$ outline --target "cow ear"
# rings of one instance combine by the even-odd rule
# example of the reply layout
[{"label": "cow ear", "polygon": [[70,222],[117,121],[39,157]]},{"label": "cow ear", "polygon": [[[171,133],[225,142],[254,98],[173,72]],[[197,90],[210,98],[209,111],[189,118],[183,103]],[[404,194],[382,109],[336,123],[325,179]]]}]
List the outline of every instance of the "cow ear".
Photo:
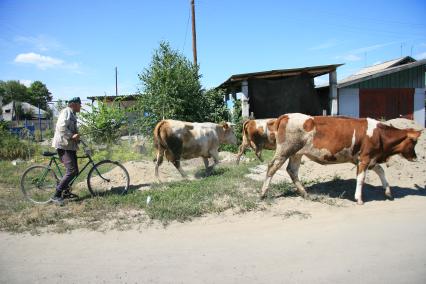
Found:
[{"label": "cow ear", "polygon": [[414,130],[415,131],[409,131],[407,134],[407,135],[410,139],[417,140],[418,138],[421,134],[422,130],[418,131]]}]

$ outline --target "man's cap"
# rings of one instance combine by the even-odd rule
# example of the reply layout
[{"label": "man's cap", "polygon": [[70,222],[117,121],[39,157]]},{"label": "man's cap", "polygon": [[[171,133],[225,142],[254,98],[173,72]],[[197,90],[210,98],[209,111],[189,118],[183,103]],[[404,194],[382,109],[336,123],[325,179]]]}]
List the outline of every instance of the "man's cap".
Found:
[{"label": "man's cap", "polygon": [[68,104],[73,103],[77,103],[81,104],[81,99],[78,97],[73,97],[72,99],[68,100]]}]

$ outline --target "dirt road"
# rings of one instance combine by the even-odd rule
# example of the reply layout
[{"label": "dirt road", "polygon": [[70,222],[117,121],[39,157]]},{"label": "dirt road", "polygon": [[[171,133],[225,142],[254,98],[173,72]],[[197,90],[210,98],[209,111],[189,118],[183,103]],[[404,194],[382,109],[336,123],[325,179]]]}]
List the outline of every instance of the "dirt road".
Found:
[{"label": "dirt road", "polygon": [[371,201],[362,206],[335,207],[315,202],[304,201],[300,197],[282,198],[268,210],[240,215],[225,214],[220,216],[210,216],[198,219],[190,223],[174,224],[166,228],[155,226],[141,228],[137,231],[113,232],[102,233],[98,232],[76,231],[69,234],[44,234],[40,236],[0,234],[0,283],[211,283],[415,283],[426,283],[426,197],[422,195],[408,195],[393,201]]}]

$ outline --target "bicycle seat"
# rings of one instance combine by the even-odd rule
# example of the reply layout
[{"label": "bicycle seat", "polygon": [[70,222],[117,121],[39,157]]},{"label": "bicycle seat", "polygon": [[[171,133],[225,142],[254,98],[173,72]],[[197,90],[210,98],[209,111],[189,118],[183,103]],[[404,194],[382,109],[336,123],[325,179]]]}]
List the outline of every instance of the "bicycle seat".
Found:
[{"label": "bicycle seat", "polygon": [[56,154],[58,153],[54,152],[45,151],[41,154],[46,157],[57,155]]}]

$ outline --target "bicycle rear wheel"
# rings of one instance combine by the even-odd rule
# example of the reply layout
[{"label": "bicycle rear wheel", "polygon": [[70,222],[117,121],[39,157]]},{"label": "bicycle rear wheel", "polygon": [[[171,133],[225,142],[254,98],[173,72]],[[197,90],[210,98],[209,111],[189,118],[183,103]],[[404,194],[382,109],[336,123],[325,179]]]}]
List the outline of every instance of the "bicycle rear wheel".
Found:
[{"label": "bicycle rear wheel", "polygon": [[94,165],[94,167],[90,170],[87,178],[87,182],[88,188],[92,196],[102,196],[110,194],[118,194],[120,195],[126,193],[129,187],[130,182],[129,175],[126,169],[119,163],[115,161],[108,160],[104,160]]},{"label": "bicycle rear wheel", "polygon": [[50,202],[51,198],[55,192],[58,183],[58,179],[56,175],[52,169],[46,166],[40,165],[36,165],[28,168],[24,173],[21,178],[20,184],[21,186],[21,190],[26,198],[30,201],[39,204],[44,204]]}]

